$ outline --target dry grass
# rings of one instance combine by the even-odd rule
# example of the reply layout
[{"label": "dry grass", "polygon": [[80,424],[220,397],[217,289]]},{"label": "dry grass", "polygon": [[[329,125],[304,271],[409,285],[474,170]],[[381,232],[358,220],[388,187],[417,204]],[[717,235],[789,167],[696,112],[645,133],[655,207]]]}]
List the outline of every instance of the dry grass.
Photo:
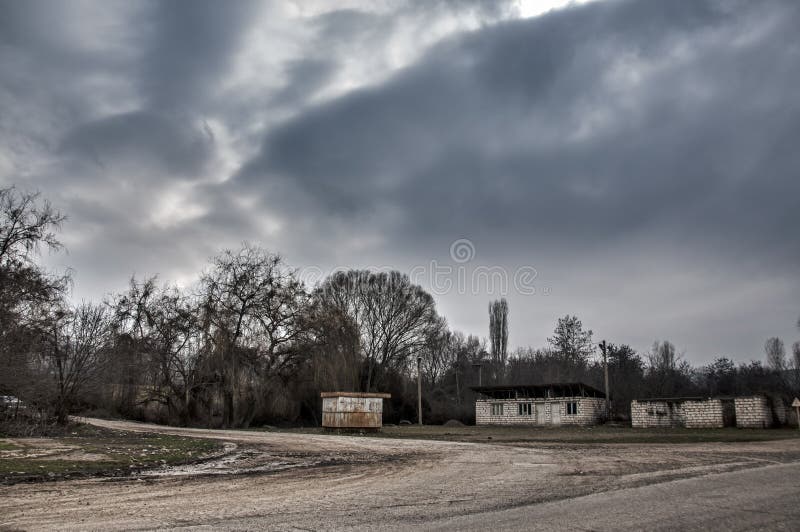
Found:
[{"label": "dry grass", "polygon": [[[767,429],[739,429],[735,428],[713,429],[688,429],[682,428],[660,429],[636,429],[628,427],[608,426],[582,427],[536,427],[476,426],[450,427],[439,425],[418,425],[395,426],[390,425],[384,427],[381,432],[364,434],[370,436],[392,438],[441,440],[446,441],[521,444],[533,443],[544,444],[606,444],[610,443],[633,444],[697,443],[710,442],[753,442],[800,438],[800,431],[795,428]],[[279,429],[282,431],[304,433],[325,433],[322,428],[300,428],[296,429]]]},{"label": "dry grass", "polygon": [[208,440],[160,434],[134,433],[101,429],[86,426],[76,425],[68,436],[53,438],[17,438],[0,440],[0,483],[46,480],[96,475],[103,476],[121,476],[155,467],[180,464],[195,461],[220,449],[222,443]]}]

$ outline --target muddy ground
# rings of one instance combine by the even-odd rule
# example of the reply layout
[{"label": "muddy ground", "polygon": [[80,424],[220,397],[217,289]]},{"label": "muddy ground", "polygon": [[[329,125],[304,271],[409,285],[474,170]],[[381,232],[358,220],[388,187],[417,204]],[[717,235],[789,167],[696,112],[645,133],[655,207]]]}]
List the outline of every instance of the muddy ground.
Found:
[{"label": "muddy ground", "polygon": [[227,452],[219,459],[191,466],[166,467],[121,479],[87,479],[0,487],[0,527],[7,529],[121,529],[173,527],[197,527],[247,529],[330,529],[334,528],[424,525],[435,519],[478,513],[724,471],[800,461],[800,438],[773,441],[669,444],[522,442],[481,443],[247,431],[220,431],[158,427],[126,422],[91,420],[107,428],[210,438],[225,442]]},{"label": "muddy ground", "polygon": [[0,438],[0,486],[25,482],[57,481],[65,479],[91,476],[122,477],[166,466],[209,461],[230,453],[224,442],[164,434],[119,431],[82,424],[72,424],[69,430],[55,437]]}]

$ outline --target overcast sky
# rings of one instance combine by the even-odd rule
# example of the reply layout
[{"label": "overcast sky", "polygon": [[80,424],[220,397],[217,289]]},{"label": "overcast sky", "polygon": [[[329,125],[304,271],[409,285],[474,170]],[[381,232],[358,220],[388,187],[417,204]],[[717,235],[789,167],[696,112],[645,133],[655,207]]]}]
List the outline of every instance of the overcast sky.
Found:
[{"label": "overcast sky", "polygon": [[159,274],[161,279],[189,285],[213,253],[249,241],[280,253],[311,283],[336,267],[392,267],[409,273],[434,293],[440,311],[455,329],[486,336],[488,328],[487,302],[505,294],[510,304],[510,346],[544,346],[558,316],[576,313],[597,337],[647,350],[655,339],[669,339],[695,364],[726,354],[738,361],[762,358],[765,338],[780,335],[788,345],[800,338],[796,325],[800,307],[800,2],[732,1],[459,2],[199,1],[0,1],[0,184],[39,190],[70,217],[61,234],[69,254],[44,257],[50,267],[75,269],[74,298],[99,300],[107,293],[123,289],[131,275]]}]

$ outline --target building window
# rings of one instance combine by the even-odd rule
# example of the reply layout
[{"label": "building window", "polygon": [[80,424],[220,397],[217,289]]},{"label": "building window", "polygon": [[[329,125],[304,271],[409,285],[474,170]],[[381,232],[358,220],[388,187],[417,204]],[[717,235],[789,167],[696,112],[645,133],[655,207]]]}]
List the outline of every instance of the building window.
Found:
[{"label": "building window", "polygon": [[491,415],[494,416],[502,416],[503,414],[503,404],[501,403],[492,403],[491,406]]},{"label": "building window", "polygon": [[567,402],[566,405],[566,414],[569,415],[577,415],[578,413],[578,403],[576,402]]},{"label": "building window", "polygon": [[532,416],[532,404],[530,403],[519,403],[518,406],[518,412],[519,416]]}]

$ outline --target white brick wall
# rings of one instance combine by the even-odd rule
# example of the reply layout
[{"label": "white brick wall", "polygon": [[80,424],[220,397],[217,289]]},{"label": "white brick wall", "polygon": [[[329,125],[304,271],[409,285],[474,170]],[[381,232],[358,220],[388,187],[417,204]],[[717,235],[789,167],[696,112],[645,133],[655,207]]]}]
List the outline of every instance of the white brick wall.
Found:
[{"label": "white brick wall", "polygon": [[683,408],[686,428],[724,428],[724,422],[723,402],[717,399],[710,399],[699,401],[684,401]]},{"label": "white brick wall", "polygon": [[[545,399],[480,399],[476,401],[476,425],[553,425],[553,412],[557,409],[560,419],[559,425],[594,425],[600,421],[605,411],[605,400],[601,398],[574,397]],[[532,416],[520,416],[518,407],[520,403],[525,404],[532,403]],[[577,415],[567,415],[567,402],[577,402]],[[503,415],[492,415],[492,404],[503,404]],[[537,412],[543,412],[543,416],[537,416]]]},{"label": "white brick wall", "polygon": [[685,419],[681,402],[634,400],[631,404],[631,416],[632,426],[638,428],[661,427],[675,427],[684,426]]},{"label": "white brick wall", "polygon": [[[658,401],[634,400],[631,404],[631,412],[632,426],[637,428],[658,427],[716,428],[725,427],[726,407],[722,399],[708,399],[702,400]],[[732,412],[727,412],[728,416],[732,416]]]},{"label": "white brick wall", "polygon": [[750,397],[730,399],[711,398],[703,400],[685,400],[663,401],[634,400],[631,404],[632,427],[676,427],[699,428],[720,428],[733,425],[734,415],[736,419],[736,426],[760,427],[769,425],[763,423],[763,419],[771,419],[767,399],[763,397]]},{"label": "white brick wall", "polygon": [[736,426],[742,428],[766,428],[772,426],[772,414],[767,397],[763,396],[751,396],[749,397],[739,397],[735,398],[736,412]]}]

